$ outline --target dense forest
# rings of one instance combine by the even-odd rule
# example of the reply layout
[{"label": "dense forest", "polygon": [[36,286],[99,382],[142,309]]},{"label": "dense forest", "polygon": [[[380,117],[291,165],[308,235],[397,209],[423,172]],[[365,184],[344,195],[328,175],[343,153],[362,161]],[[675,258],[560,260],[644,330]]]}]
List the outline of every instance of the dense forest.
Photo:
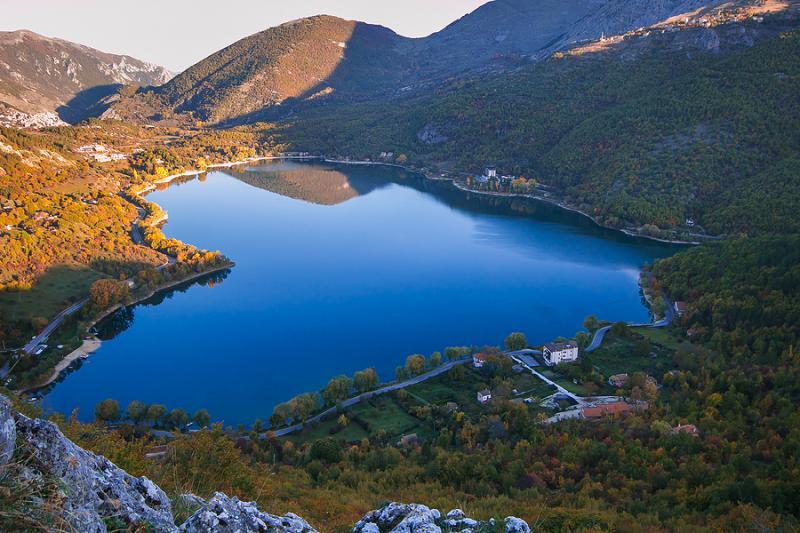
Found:
[{"label": "dense forest", "polygon": [[562,54],[513,74],[458,80],[436,90],[377,104],[359,104],[307,112],[280,126],[285,139],[300,148],[353,157],[377,159],[386,152],[420,166],[476,173],[487,163],[496,163],[502,173],[527,176],[553,188],[568,202],[614,227],[650,225],[665,229],[681,226],[691,218],[709,233],[730,235],[799,230],[795,209],[800,193],[796,177],[800,167],[800,31],[779,32],[782,22],[763,23],[770,30],[746,28],[759,41],[751,48],[741,46],[741,29],[721,27],[716,31],[722,43],[719,54],[703,53],[675,42],[683,32],[632,38],[601,53]]}]

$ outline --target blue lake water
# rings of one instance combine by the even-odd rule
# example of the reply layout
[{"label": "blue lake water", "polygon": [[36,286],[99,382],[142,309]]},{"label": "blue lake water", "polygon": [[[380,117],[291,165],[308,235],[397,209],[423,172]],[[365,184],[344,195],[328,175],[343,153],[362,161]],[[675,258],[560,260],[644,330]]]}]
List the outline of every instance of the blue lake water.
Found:
[{"label": "blue lake water", "polygon": [[133,399],[188,409],[208,408],[213,418],[232,425],[268,418],[274,405],[305,391],[320,389],[330,377],[372,366],[387,380],[410,353],[430,353],[450,345],[498,345],[510,331],[524,331],[532,344],[575,334],[588,314],[611,320],[648,320],[637,285],[640,266],[674,252],[676,248],[598,228],[585,218],[539,202],[466,194],[443,182],[432,182],[397,169],[282,162],[220,171],[152,193],[149,198],[169,211],[166,235],[224,253],[237,262],[230,272],[162,294],[99,325],[102,348],[45,396],[44,407],[67,413],[78,406],[81,419],[92,419],[95,403],[112,396],[124,406]]}]

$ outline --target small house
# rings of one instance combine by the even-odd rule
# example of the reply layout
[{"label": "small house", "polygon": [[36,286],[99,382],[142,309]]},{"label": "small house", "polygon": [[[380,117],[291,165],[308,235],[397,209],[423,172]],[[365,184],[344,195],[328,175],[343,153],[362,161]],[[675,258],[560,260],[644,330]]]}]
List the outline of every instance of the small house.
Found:
[{"label": "small house", "polygon": [[675,312],[679,317],[684,315],[687,311],[688,310],[688,306],[686,302],[680,301],[675,301],[673,307]]},{"label": "small house", "polygon": [[479,354],[474,354],[472,358],[473,360],[473,367],[478,368],[480,368],[484,366],[487,360],[486,356],[482,353],[477,353]]},{"label": "small house", "polygon": [[680,424],[672,428],[672,434],[679,434],[684,433],[695,437],[699,436],[699,431],[697,427],[693,424],[686,424],[682,425]]},{"label": "small house", "polygon": [[158,459],[166,455],[167,451],[167,445],[157,445],[152,447],[145,453],[144,457],[147,459]]},{"label": "small house", "polygon": [[496,166],[490,165],[485,168],[485,177],[488,179],[496,179],[497,177],[497,170]]},{"label": "small house", "polygon": [[557,365],[563,363],[573,362],[577,360],[579,356],[579,350],[577,344],[573,341],[568,341],[566,342],[557,342],[545,344],[543,347],[543,355],[545,363],[549,366]]},{"label": "small house", "polygon": [[458,404],[455,402],[450,401],[446,403],[445,408],[447,412],[448,413],[452,413],[457,411],[458,409]]},{"label": "small house", "polygon": [[627,373],[625,373],[610,376],[608,383],[612,386],[616,388],[620,388],[624,387],[628,384],[629,380],[629,376]]},{"label": "small house", "polygon": [[635,406],[623,401],[615,402],[582,408],[581,413],[582,417],[586,419],[599,419],[605,416],[609,416],[613,417],[619,415],[624,415],[635,410]]},{"label": "small house", "polygon": [[488,389],[484,389],[477,392],[477,400],[480,404],[485,405],[491,401],[492,397],[491,391]]},{"label": "small house", "polygon": [[398,444],[399,447],[408,448],[412,448],[417,446],[421,443],[416,433],[406,435],[402,436]]}]

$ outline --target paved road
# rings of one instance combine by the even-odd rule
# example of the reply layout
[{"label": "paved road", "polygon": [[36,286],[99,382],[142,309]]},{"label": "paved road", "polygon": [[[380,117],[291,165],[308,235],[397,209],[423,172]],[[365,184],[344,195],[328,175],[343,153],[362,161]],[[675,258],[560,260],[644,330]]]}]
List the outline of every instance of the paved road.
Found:
[{"label": "paved road", "polygon": [[[674,310],[671,301],[667,298],[666,294],[662,294],[666,306],[665,315],[661,320],[649,323],[626,323],[630,327],[654,327],[658,328],[668,326],[672,321],[674,317]],[[605,326],[596,331],[590,344],[584,350],[584,352],[591,352],[597,349],[601,346],[605,334],[610,330],[612,326]]]},{"label": "paved road", "polygon": [[[439,375],[458,365],[463,365],[472,362],[472,357],[446,363],[440,366],[435,369],[405,381],[388,385],[375,390],[364,393],[341,402],[341,407],[346,408],[354,405],[364,400],[408,387],[425,381],[431,378]],[[301,423],[275,430],[270,431],[276,437],[281,437],[294,432],[301,430],[307,425],[317,422],[333,413],[337,412],[339,406],[333,406]],[[265,439],[268,433],[261,433],[260,438]]]},{"label": "paved road", "polygon": [[556,388],[558,392],[572,399],[580,406],[585,405],[586,401],[581,397],[569,391],[560,385],[556,383],[539,372],[524,362],[519,356],[511,355],[511,353],[507,353],[512,359],[527,369],[534,375],[546,383]]},{"label": "paved road", "polygon": [[23,347],[23,352],[31,354],[37,346],[45,342],[55,329],[60,326],[63,321],[68,317],[72,315],[82,308],[88,301],[90,297],[84,297],[84,298],[60,312],[59,314],[54,317],[46,327]]}]

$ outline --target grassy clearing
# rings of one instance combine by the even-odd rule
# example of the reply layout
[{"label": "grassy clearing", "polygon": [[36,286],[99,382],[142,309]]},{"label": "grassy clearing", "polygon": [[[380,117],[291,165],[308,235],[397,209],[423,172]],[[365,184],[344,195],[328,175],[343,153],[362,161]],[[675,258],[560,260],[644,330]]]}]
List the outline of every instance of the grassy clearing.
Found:
[{"label": "grassy clearing", "polygon": [[639,335],[629,338],[611,337],[597,350],[590,355],[592,363],[603,375],[608,376],[620,373],[644,372],[658,379],[666,372],[674,367],[670,350],[651,342],[650,349],[645,355],[636,355],[636,343],[642,339]]},{"label": "grassy clearing", "polygon": [[307,428],[300,432],[289,435],[288,439],[294,442],[301,442],[312,441],[327,437],[349,442],[358,441],[366,437],[372,436],[383,430],[393,439],[409,433],[426,433],[421,421],[405,411],[391,395],[383,395],[360,403],[347,410],[345,414],[349,420],[348,426],[340,429],[337,421],[338,415]]},{"label": "grassy clearing", "polygon": [[682,337],[678,336],[677,331],[671,328],[642,328],[630,328],[636,333],[651,340],[651,342],[656,343],[670,350],[675,351],[689,342]]},{"label": "grassy clearing", "polygon": [[62,265],[48,270],[30,290],[21,292],[16,291],[0,293],[0,313],[12,320],[29,320],[35,317],[44,317],[50,319],[73,302],[88,294],[89,288],[93,282],[107,276],[91,269]]}]

